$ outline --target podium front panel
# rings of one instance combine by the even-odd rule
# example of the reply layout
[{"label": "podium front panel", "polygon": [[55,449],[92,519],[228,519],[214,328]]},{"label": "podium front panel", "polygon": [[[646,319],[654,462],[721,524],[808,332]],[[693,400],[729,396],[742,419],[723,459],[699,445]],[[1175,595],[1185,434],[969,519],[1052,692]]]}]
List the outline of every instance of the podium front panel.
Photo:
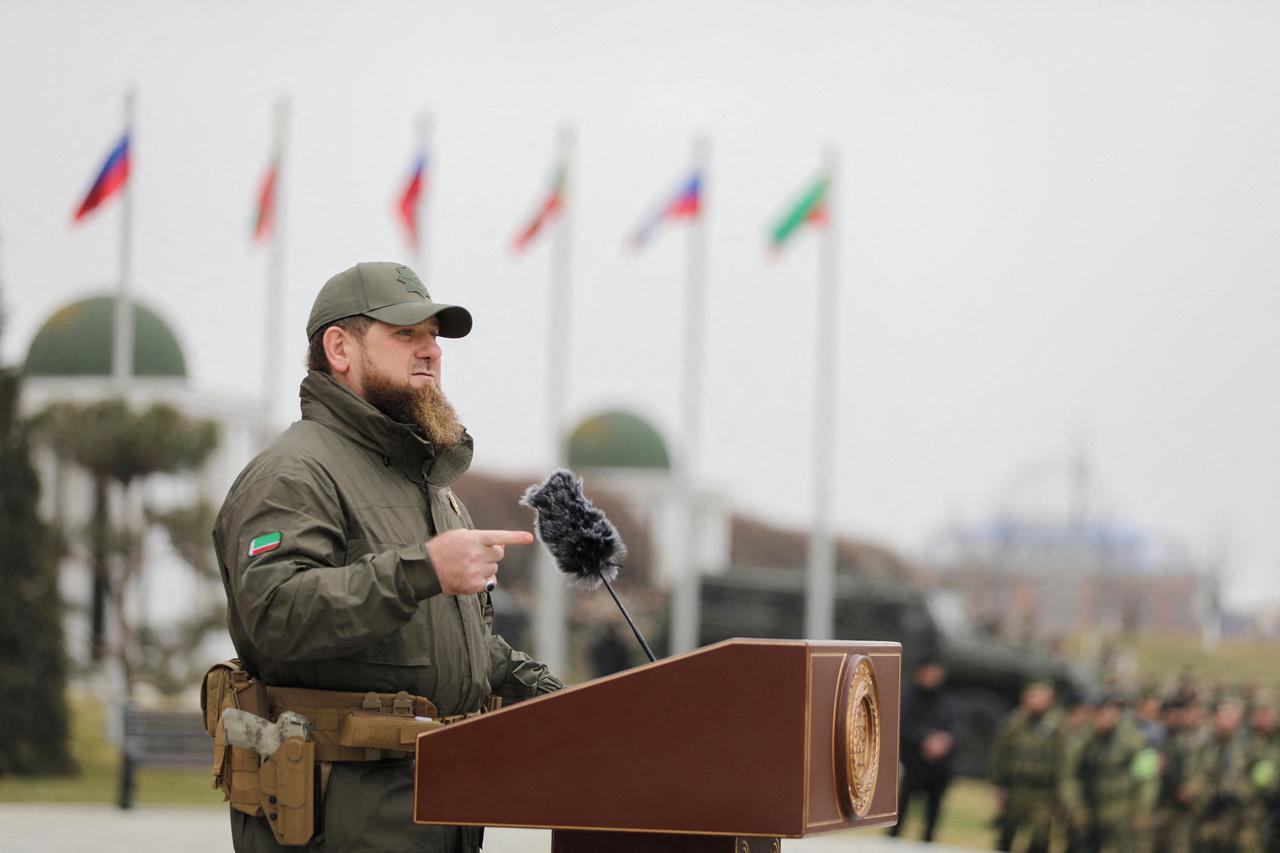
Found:
[{"label": "podium front panel", "polygon": [[[899,645],[887,643],[810,644],[800,641],[731,640],[567,689],[419,736],[414,821],[428,823],[718,835],[792,837],[858,825],[890,822],[879,813],[896,802]],[[893,711],[892,733],[881,727],[880,775],[868,818],[843,812],[833,786],[837,740],[834,736],[840,660],[872,653],[880,682],[882,713]],[[810,653],[837,655],[829,660]]]}]

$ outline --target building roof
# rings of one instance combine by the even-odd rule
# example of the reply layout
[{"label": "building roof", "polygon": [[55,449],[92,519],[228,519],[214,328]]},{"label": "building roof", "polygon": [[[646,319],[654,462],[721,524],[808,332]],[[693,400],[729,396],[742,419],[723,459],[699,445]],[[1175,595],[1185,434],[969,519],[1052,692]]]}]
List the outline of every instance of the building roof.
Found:
[{"label": "building roof", "polygon": [[669,471],[671,467],[670,457],[665,443],[656,429],[641,417],[624,411],[607,411],[588,418],[575,429],[569,439],[568,455],[571,468],[633,468]]},{"label": "building roof", "polygon": [[[84,299],[59,309],[42,325],[30,345],[23,372],[30,377],[108,377],[112,374],[115,296],[98,296]],[[132,305],[134,330],[133,373],[139,377],[186,379],[185,356],[177,336],[155,312],[135,301]]]}]

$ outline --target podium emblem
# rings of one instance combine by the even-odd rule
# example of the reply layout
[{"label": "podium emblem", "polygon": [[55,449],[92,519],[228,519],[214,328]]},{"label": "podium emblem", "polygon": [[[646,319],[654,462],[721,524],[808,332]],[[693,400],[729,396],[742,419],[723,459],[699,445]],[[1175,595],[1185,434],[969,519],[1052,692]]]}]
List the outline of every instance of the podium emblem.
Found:
[{"label": "podium emblem", "polygon": [[843,676],[840,681],[842,699],[836,733],[838,739],[837,760],[845,810],[853,816],[864,817],[869,813],[876,785],[879,767],[881,728],[879,694],[874,670],[869,659],[862,655],[853,655],[845,660]]}]

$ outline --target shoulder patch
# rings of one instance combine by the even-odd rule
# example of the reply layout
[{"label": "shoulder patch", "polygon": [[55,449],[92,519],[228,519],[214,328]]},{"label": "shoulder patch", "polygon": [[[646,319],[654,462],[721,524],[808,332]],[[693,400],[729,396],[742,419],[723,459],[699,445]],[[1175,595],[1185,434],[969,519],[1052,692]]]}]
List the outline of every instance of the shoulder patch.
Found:
[{"label": "shoulder patch", "polygon": [[252,540],[249,544],[247,555],[253,557],[274,550],[279,547],[282,541],[282,532],[273,532],[258,536]]}]

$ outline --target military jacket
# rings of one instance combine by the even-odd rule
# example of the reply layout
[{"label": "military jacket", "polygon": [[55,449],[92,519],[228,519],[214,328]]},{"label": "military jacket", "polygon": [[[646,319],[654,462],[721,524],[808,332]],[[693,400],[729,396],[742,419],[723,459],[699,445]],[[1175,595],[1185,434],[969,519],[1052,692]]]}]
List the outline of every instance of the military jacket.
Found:
[{"label": "military jacket", "polygon": [[1280,733],[1253,730],[1251,734],[1247,753],[1248,757],[1250,781],[1256,796],[1274,797],[1280,788]]},{"label": "military jacket", "polygon": [[436,533],[473,526],[468,512],[449,487],[471,465],[472,440],[438,455],[415,429],[389,419],[325,373],[311,372],[301,385],[301,418],[250,464],[235,481],[216,520],[214,537],[229,606],[228,623],[233,642],[247,669],[270,684],[352,691],[410,692],[433,700],[442,715],[477,711],[494,691],[510,702],[560,688],[561,682],[527,655],[514,651],[492,631],[493,609],[489,595],[444,596],[424,544]]},{"label": "military jacket", "polygon": [[1248,748],[1243,737],[1238,734],[1227,738],[1212,734],[1199,745],[1193,760],[1189,778],[1197,810],[1203,814],[1210,815],[1218,812],[1239,810],[1252,793]]},{"label": "military jacket", "polygon": [[1078,744],[1063,772],[1060,794],[1064,807],[1072,814],[1086,814],[1103,821],[1122,820],[1154,805],[1158,782],[1156,771],[1158,759],[1149,749],[1142,734],[1128,721],[1123,720],[1110,732],[1093,731]]},{"label": "military jacket", "polygon": [[1196,729],[1184,728],[1168,731],[1160,749],[1162,758],[1157,803],[1161,808],[1188,809],[1190,804],[1181,803],[1178,799],[1179,792],[1187,781],[1188,773],[1201,735]]},{"label": "military jacket", "polygon": [[990,762],[990,777],[996,786],[1025,792],[1032,789],[1051,795],[1057,781],[1062,745],[1062,715],[1052,709],[1041,715],[1032,715],[1020,708],[1015,710],[998,732],[993,745]]}]

